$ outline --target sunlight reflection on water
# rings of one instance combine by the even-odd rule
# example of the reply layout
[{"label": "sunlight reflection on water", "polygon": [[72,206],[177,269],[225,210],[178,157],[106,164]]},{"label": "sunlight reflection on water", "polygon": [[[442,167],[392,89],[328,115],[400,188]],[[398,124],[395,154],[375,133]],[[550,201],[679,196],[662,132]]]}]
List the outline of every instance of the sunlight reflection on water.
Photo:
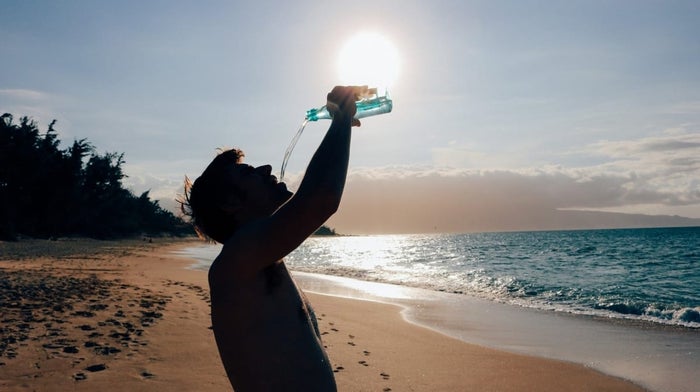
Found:
[{"label": "sunlight reflection on water", "polygon": [[[659,323],[699,328],[698,285],[698,271],[693,261],[699,245],[696,227],[670,229],[596,230],[583,231],[408,235],[336,236],[310,238],[284,259],[291,271],[323,274],[459,294],[466,294],[497,301],[542,309],[628,319],[642,319]],[[187,256],[199,259],[195,269],[206,269],[221,247],[200,247]],[[388,291],[386,297],[404,296]],[[377,286],[367,290],[378,290]]]},{"label": "sunlight reflection on water", "polygon": [[[338,296],[354,298],[376,299],[380,300],[385,299],[415,299],[417,289],[408,287],[390,284],[364,281],[336,276],[326,275],[321,275],[299,272],[294,272],[295,279],[302,282],[305,290]],[[314,276],[317,279],[309,279]],[[320,276],[324,277],[321,279],[317,278]]]}]

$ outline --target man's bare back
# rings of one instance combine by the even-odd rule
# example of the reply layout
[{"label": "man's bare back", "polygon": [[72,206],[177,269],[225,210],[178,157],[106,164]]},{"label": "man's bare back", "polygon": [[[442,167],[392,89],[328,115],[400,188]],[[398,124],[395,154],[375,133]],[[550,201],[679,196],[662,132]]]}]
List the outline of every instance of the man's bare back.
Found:
[{"label": "man's bare back", "polygon": [[252,280],[244,281],[230,277],[217,279],[215,262],[210,271],[210,281],[212,304],[212,320],[220,354],[232,384],[241,390],[270,391],[331,391],[336,389],[331,365],[322,345],[314,313],[303,295],[297,288],[283,261],[265,269]]}]

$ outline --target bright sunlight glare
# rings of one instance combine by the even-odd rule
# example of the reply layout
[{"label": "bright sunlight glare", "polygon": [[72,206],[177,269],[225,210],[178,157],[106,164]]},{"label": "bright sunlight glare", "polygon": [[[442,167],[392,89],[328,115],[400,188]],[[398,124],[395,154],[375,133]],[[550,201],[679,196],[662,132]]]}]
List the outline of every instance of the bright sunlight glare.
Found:
[{"label": "bright sunlight glare", "polygon": [[339,76],[342,84],[353,85],[366,85],[382,89],[392,86],[398,76],[399,66],[399,56],[396,47],[385,37],[379,33],[365,32],[351,37],[343,47],[338,58],[338,64]]}]

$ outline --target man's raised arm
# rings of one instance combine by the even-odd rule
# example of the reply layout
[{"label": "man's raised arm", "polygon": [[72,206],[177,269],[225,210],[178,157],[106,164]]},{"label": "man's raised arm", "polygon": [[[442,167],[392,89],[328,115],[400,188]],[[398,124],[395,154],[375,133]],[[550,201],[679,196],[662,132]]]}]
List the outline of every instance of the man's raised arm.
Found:
[{"label": "man's raised arm", "polygon": [[[229,247],[240,258],[256,261],[257,267],[251,266],[253,270],[272,263],[282,258],[297,247],[332,215],[338,208],[343,191],[347,174],[351,136],[351,127],[360,125],[359,121],[353,118],[356,112],[356,99],[366,87],[347,87],[337,86],[327,95],[327,108],[333,117],[330,127],[320,145],[313,156],[297,192],[290,200],[269,217],[250,224],[240,230]],[[225,248],[221,255],[230,253]]]},{"label": "man's raised arm", "polygon": [[356,111],[355,102],[362,89],[358,87],[335,87],[327,96],[327,107],[333,117],[332,123],[323,140],[313,156],[307,169],[304,177],[295,196],[290,200],[290,207],[297,208],[304,208],[300,205],[291,204],[294,201],[306,203],[310,203],[309,219],[316,220],[313,222],[309,222],[311,233],[327,220],[338,208],[344,188],[348,168],[351,134],[351,125],[360,126],[359,121],[353,118]]}]

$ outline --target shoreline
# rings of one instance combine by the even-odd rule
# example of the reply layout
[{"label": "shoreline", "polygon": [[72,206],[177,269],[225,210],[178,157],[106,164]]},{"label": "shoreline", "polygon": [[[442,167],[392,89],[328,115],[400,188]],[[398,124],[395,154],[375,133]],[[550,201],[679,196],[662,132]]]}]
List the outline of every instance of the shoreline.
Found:
[{"label": "shoreline", "polygon": [[[337,336],[324,335],[324,342],[336,370],[341,368],[336,377],[340,391],[390,390],[439,391],[487,390],[498,391],[522,391],[526,390],[549,391],[646,391],[646,389],[627,380],[608,375],[575,363],[513,353],[467,343],[450,337],[440,332],[407,322],[401,315],[401,307],[393,304],[346,298],[309,292],[310,301],[323,318],[330,317],[333,321],[327,324]],[[382,383],[377,385],[376,372],[372,372],[365,360],[353,362],[361,351],[368,358],[377,361]]]},{"label": "shoreline", "polygon": [[700,335],[696,330],[672,326],[572,314],[522,307],[457,294],[437,292],[431,290],[356,280],[351,278],[296,272],[294,277],[305,290],[340,297],[394,304],[402,307],[401,313],[405,321],[467,343],[516,354],[569,362],[627,380],[654,391],[690,392],[694,390],[695,374],[700,362],[700,355],[695,347],[700,347]]},{"label": "shoreline", "polygon": [[[194,262],[173,252],[197,242],[179,240],[163,244],[132,244],[93,253],[60,257],[37,256],[16,260],[4,256],[0,262],[0,272],[8,276],[9,287],[3,293],[5,303],[11,296],[11,290],[21,294],[14,308],[0,310],[5,331],[12,326],[13,334],[26,336],[5,345],[15,351],[12,358],[0,356],[0,389],[11,391],[46,390],[126,390],[141,391],[164,390],[230,390],[210,329],[207,277],[205,272],[188,269]],[[403,320],[401,306],[309,293],[341,391],[380,390],[460,391],[464,389],[510,391],[526,390],[621,391],[641,391],[645,389],[629,382],[577,364],[496,350],[464,342]],[[46,293],[25,291],[33,287],[46,287]],[[65,299],[65,309],[55,306],[58,298]]]}]

